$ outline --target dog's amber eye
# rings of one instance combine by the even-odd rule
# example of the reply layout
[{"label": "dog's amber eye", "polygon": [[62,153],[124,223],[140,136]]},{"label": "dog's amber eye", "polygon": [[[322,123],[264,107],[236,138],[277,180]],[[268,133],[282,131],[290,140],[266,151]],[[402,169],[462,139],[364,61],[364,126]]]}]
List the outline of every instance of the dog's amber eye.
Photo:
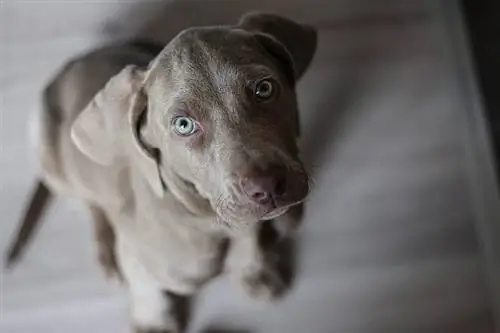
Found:
[{"label": "dog's amber eye", "polygon": [[257,98],[264,101],[272,98],[275,92],[275,87],[271,79],[263,79],[256,84],[254,93]]},{"label": "dog's amber eye", "polygon": [[176,117],[173,121],[174,131],[178,134],[184,136],[188,136],[193,134],[197,131],[197,127],[196,123],[193,119],[188,117],[180,116],[181,117]]}]

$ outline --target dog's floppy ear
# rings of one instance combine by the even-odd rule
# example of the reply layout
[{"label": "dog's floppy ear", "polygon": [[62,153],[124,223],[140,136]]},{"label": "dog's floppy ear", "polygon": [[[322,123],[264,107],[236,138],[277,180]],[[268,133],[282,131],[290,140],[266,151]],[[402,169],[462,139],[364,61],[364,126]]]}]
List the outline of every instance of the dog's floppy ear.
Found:
[{"label": "dog's floppy ear", "polygon": [[[296,80],[302,76],[311,62],[315,53],[317,45],[317,32],[312,26],[298,23],[290,19],[278,15],[265,13],[252,12],[243,16],[239,21],[238,26],[248,31],[254,32],[260,36],[260,40],[272,55],[278,57],[288,66],[289,76]],[[291,60],[293,64],[286,64]],[[287,57],[292,59],[287,60]]]},{"label": "dog's floppy ear", "polygon": [[[254,33],[256,38],[259,43],[270,56],[277,59],[291,87],[295,87],[295,83],[304,73],[313,59],[317,45],[317,34],[316,29],[309,25],[298,23],[292,20],[278,15],[265,13],[252,12],[243,16],[238,23],[238,27],[250,32]],[[295,112],[294,117],[295,117],[296,135],[300,137],[300,125],[298,112]]]},{"label": "dog's floppy ear", "polygon": [[123,129],[124,122],[136,96],[139,89],[139,80],[135,66],[127,66],[108,81],[104,88],[100,90],[82,112],[77,117],[71,127],[71,137],[74,143],[80,151],[93,161],[101,165],[108,165],[112,164],[116,156],[119,148],[119,136]]},{"label": "dog's floppy ear", "polygon": [[111,165],[119,155],[123,156],[132,137],[131,162],[137,165],[144,176],[150,184],[155,193],[160,196],[163,194],[163,185],[158,168],[156,152],[141,141],[140,132],[140,125],[141,115],[146,113],[147,102],[142,90],[144,72],[135,66],[130,64],[109,80],[105,87],[98,92],[94,98],[75,120],[71,128],[71,138],[79,150],[89,158],[100,165]]}]

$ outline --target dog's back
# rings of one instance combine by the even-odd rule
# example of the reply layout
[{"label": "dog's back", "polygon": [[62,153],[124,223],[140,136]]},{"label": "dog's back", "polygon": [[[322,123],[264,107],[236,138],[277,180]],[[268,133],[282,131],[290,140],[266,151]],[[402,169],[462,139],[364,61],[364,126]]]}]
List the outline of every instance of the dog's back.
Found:
[{"label": "dog's back", "polygon": [[72,145],[70,138],[70,129],[74,120],[78,115],[112,76],[116,74],[127,65],[132,64],[144,67],[161,51],[161,47],[145,42],[133,42],[102,47],[69,61],[54,77],[48,84],[43,93],[43,108],[39,125],[38,151],[45,180],[53,187],[58,189],[67,181],[64,163],[61,155],[66,145]]},{"label": "dog's back", "polygon": [[[7,255],[7,264],[12,265],[18,258],[34,233],[41,216],[48,203],[52,193],[71,195],[75,188],[72,179],[82,174],[77,171],[85,168],[88,174],[93,173],[87,168],[99,168],[82,155],[74,146],[70,137],[70,129],[74,120],[78,115],[111,78],[127,65],[132,64],[145,68],[149,63],[161,50],[161,46],[145,41],[132,41],[127,43],[123,43],[101,47],[73,59],[63,66],[54,76],[47,85],[42,94],[42,109],[37,122],[36,147],[41,169],[40,178],[35,184],[32,196],[26,206],[25,212]],[[66,171],[72,169],[71,174]]]}]

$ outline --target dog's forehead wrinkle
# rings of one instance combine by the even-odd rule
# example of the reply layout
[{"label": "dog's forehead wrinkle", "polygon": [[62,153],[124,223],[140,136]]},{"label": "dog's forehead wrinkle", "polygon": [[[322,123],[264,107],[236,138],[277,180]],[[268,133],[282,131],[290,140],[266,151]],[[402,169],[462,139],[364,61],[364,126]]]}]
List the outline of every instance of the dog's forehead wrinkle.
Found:
[{"label": "dog's forehead wrinkle", "polygon": [[209,78],[206,82],[210,89],[212,101],[211,106],[217,109],[214,113],[214,117],[221,122],[222,126],[238,126],[244,117],[247,106],[247,96],[245,91],[247,83],[245,70],[232,62],[223,60],[215,54],[207,53],[207,59],[206,66]]},{"label": "dog's forehead wrinkle", "polygon": [[[170,48],[165,48],[163,53],[160,57],[156,70],[169,69],[163,73],[157,73],[156,77],[163,89],[175,90],[177,93],[175,98],[179,100],[184,100],[185,104],[191,106],[191,112],[199,114],[204,117],[207,117],[207,111],[213,108],[220,108],[223,104],[223,99],[220,95],[220,91],[222,87],[220,83],[216,82],[221,76],[217,73],[218,63],[213,54],[207,51],[206,42],[198,38],[196,30],[191,29],[181,34],[172,44]],[[162,67],[161,64],[167,64]]]}]

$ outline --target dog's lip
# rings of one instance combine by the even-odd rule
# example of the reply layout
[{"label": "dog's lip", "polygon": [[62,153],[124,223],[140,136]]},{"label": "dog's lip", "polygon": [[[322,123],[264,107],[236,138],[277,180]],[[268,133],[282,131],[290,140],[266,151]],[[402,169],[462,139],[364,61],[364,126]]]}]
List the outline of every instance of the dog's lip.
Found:
[{"label": "dog's lip", "polygon": [[[254,211],[258,217],[256,221],[263,220],[268,220],[279,217],[287,211],[291,207],[299,204],[305,201],[309,197],[311,190],[309,186],[307,188],[306,194],[300,197],[300,199],[296,199],[292,201],[284,200],[280,202],[279,198],[272,198],[267,202],[263,204],[259,204],[251,201],[248,197],[244,196],[239,196],[238,200],[234,202],[239,201],[239,205],[235,206],[246,205],[253,205],[257,211]],[[217,214],[226,215],[221,212],[221,207],[217,207],[216,205],[212,205],[213,209]],[[238,188],[236,187],[235,189],[238,195]],[[233,210],[233,213],[237,212]],[[237,217],[237,213],[234,217]]]},{"label": "dog's lip", "polygon": [[262,219],[260,220],[268,220],[276,218],[282,215],[288,210],[290,206],[283,206],[274,209],[268,212],[260,218]]},{"label": "dog's lip", "polygon": [[286,211],[292,207],[301,203],[306,199],[304,198],[305,199],[294,201],[294,202],[282,205],[279,205],[274,202],[274,208],[270,210],[269,210],[262,215],[261,220],[267,220],[275,218],[280,216],[286,212]]}]

